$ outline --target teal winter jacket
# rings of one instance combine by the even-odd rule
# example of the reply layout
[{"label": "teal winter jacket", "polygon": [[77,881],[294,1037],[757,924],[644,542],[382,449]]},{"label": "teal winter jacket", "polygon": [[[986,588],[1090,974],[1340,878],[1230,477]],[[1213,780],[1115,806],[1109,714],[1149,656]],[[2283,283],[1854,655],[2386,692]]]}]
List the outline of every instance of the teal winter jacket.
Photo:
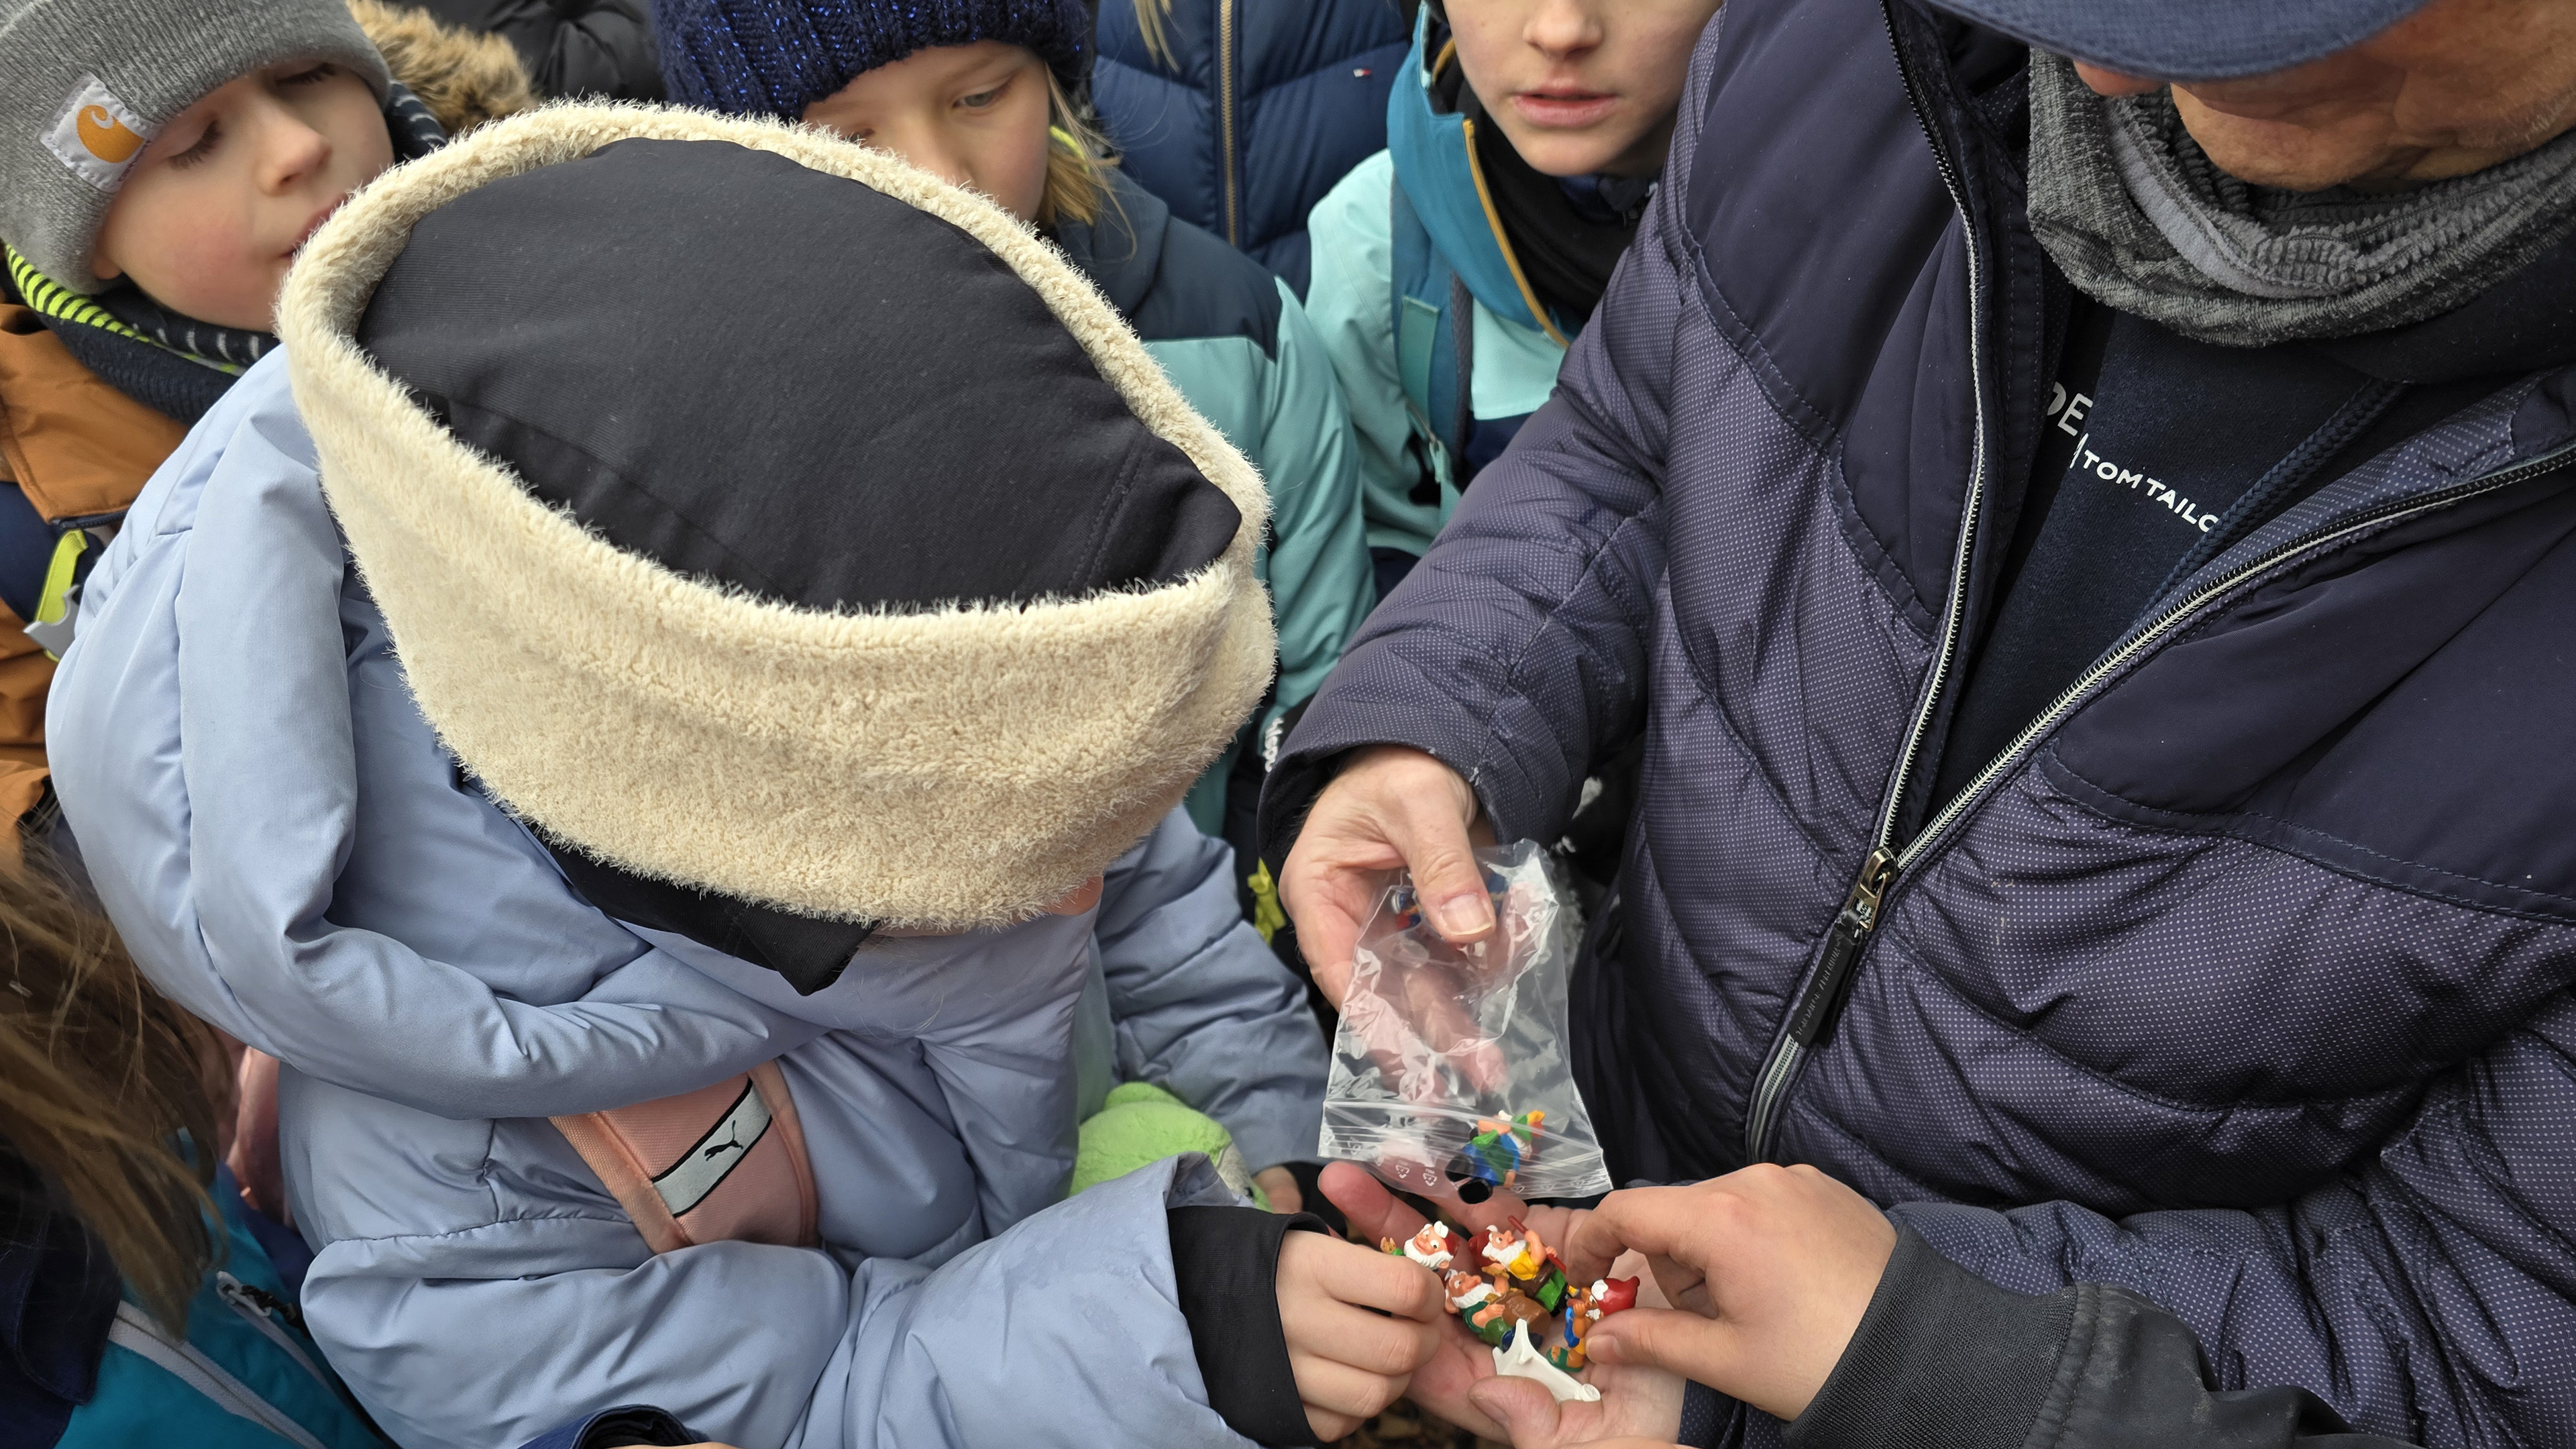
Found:
[{"label": "teal winter jacket", "polygon": [[[1375,600],[1361,508],[1358,456],[1334,367],[1306,311],[1276,276],[1204,230],[1173,217],[1165,203],[1113,169],[1111,202],[1097,224],[1059,223],[1056,240],[1126,317],[1185,398],[1258,467],[1273,501],[1270,534],[1255,566],[1271,592],[1279,636],[1279,673],[1272,696],[1246,733],[1257,742],[1284,713],[1313,695]],[[1245,742],[1240,742],[1195,784],[1185,803],[1194,822],[1210,835],[1223,835],[1227,779]]]},{"label": "teal winter jacket", "polygon": [[[1455,64],[1452,46],[1426,59],[1427,13],[1388,100],[1388,149],[1361,163],[1328,193],[1308,218],[1313,260],[1306,306],[1341,385],[1356,434],[1368,546],[1421,556],[1447,521],[1467,480],[1549,396],[1573,331],[1542,309],[1522,274],[1474,159],[1472,121],[1441,103],[1440,80]],[[1459,339],[1466,333],[1468,418],[1457,418]]]},{"label": "teal winter jacket", "polygon": [[160,1325],[129,1300],[119,1306],[89,1399],[76,1407],[54,1449],[134,1449],[157,1445],[210,1449],[384,1449],[308,1335],[290,1296],[244,1218],[245,1208],[227,1179],[215,1191],[226,1229],[223,1258],[208,1274],[191,1304],[184,1336]]}]

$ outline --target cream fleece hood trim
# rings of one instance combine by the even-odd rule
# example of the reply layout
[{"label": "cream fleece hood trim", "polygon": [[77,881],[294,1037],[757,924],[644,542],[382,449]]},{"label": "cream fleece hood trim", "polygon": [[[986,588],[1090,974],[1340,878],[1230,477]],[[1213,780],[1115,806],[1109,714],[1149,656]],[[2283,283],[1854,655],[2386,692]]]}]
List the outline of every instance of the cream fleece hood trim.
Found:
[{"label": "cream fleece hood trim", "polygon": [[[598,104],[550,106],[497,123],[367,186],[308,245],[285,285],[278,313],[295,399],[318,450],[321,485],[387,624],[419,705],[442,740],[508,808],[549,834],[630,872],[827,918],[955,930],[1023,919],[1075,889],[1145,835],[1229,741],[1266,689],[1276,651],[1268,600],[1252,569],[1269,504],[1255,469],[1186,403],[1118,314],[1062,256],[998,206],[891,157],[808,129],[689,111]],[[614,546],[533,497],[505,467],[456,439],[353,342],[358,319],[420,218],[473,188],[633,138],[735,143],[856,181],[954,224],[991,249],[1044,299],[1143,423],[1184,453],[1240,510],[1242,526],[1220,559],[1178,584],[1031,605],[826,614],[717,589]]]}]

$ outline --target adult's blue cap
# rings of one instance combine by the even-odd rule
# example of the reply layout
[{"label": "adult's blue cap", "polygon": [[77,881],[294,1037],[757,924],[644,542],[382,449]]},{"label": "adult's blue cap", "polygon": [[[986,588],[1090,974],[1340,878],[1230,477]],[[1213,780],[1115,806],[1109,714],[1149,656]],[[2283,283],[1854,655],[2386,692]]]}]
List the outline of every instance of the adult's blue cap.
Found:
[{"label": "adult's blue cap", "polygon": [[2428,0],[1932,0],[1942,8],[2046,50],[2137,76],[2162,80],[2212,79],[2283,70],[2357,44],[2422,7]]}]

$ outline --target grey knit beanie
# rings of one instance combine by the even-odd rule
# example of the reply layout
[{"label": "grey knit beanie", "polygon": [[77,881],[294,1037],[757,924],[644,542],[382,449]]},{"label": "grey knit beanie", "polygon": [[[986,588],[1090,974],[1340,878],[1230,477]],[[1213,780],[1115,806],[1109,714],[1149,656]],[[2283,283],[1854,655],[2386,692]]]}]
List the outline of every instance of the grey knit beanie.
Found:
[{"label": "grey knit beanie", "polygon": [[241,75],[282,62],[310,57],[347,65],[383,95],[390,81],[384,62],[341,0],[0,0],[0,192],[0,236],[61,286],[89,294],[108,286],[92,272],[97,234],[132,161],[157,131],[190,105]]}]

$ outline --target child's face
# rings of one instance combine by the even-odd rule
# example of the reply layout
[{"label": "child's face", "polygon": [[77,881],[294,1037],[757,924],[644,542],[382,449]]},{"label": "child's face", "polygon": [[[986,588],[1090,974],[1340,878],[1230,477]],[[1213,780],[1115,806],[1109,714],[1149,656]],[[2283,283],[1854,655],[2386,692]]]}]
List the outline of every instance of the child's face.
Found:
[{"label": "child's face", "polygon": [[1718,0],[1449,0],[1446,7],[1466,80],[1523,159],[1541,173],[1558,176],[1650,173],[1662,165],[1693,44],[1718,6]]},{"label": "child's face", "polygon": [[860,75],[839,92],[808,107],[802,119],[900,157],[951,182],[979,190],[1025,222],[1035,219],[1044,200],[1050,114],[1045,64],[1033,51],[1001,41],[927,49]]},{"label": "child's face", "polygon": [[392,165],[391,139],[377,99],[368,82],[330,63],[301,60],[239,77],[201,99],[160,130],[133,165],[101,229],[95,266],[102,278],[128,277],[154,301],[184,315],[227,327],[267,330],[285,274],[305,241],[353,190]]}]

